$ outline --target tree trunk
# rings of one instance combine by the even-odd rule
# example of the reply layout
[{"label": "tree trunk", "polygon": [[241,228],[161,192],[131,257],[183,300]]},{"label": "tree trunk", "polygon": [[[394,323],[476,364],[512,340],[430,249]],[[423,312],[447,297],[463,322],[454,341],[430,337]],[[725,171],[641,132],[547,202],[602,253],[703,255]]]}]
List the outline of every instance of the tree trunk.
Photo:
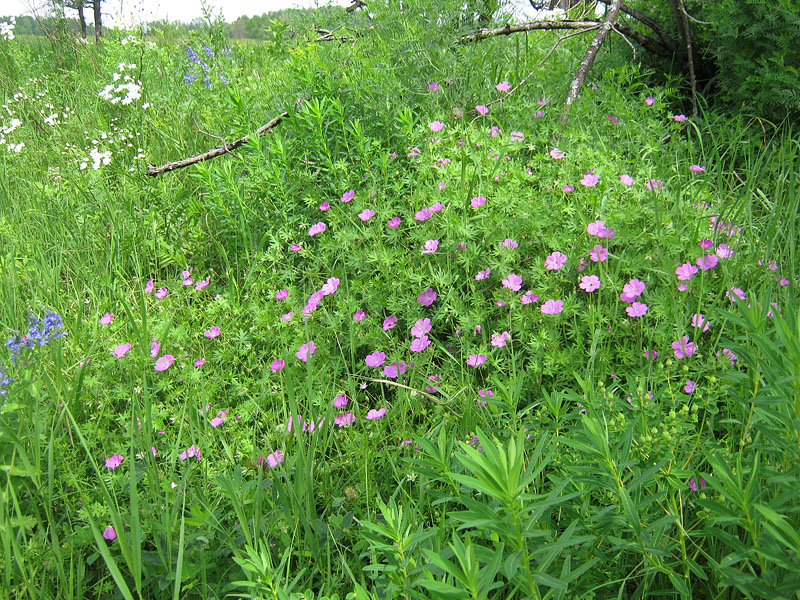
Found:
[{"label": "tree trunk", "polygon": [[78,13],[81,30],[81,37],[85,40],[87,36],[87,26],[84,11],[84,5],[83,0],[78,0],[76,6]]},{"label": "tree trunk", "polygon": [[99,42],[99,40],[103,35],[101,15],[101,0],[93,0],[94,15],[95,27],[95,34],[96,42]]}]

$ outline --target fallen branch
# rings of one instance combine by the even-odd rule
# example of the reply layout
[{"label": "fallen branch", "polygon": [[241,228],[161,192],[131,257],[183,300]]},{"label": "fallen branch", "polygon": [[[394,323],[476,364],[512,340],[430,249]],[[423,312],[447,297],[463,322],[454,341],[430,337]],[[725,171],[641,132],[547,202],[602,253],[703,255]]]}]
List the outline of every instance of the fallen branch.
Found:
[{"label": "fallen branch", "polygon": [[594,38],[590,44],[577,70],[568,92],[560,119],[563,123],[567,121],[567,114],[571,105],[577,98],[581,90],[583,84],[593,64],[601,45],[613,27],[617,16],[620,10],[621,0],[615,0],[607,12]]},{"label": "fallen branch", "polygon": [[[214,148],[208,151],[176,161],[166,163],[160,166],[148,164],[147,175],[152,176],[157,176],[163,173],[186,167],[201,162],[212,159],[224,154],[231,152],[246,143],[251,139],[251,135],[248,134],[228,144],[223,143],[221,147]],[[284,119],[288,116],[288,112],[283,112],[261,127],[256,131],[256,135],[260,136],[270,131]]]},{"label": "fallen branch", "polygon": [[502,35],[510,35],[515,33],[539,30],[580,30],[591,29],[599,27],[602,23],[597,21],[583,21],[563,20],[561,21],[542,21],[519,24],[509,24],[493,29],[483,28],[473,33],[462,36],[458,42],[460,44],[469,43],[483,40],[492,37]]},{"label": "fallen branch", "polygon": [[368,381],[396,386],[410,391],[418,393],[445,408],[455,415],[456,417],[461,418],[462,416],[458,412],[451,408],[445,403],[434,396],[424,391],[396,382],[386,379],[381,379],[367,378]]}]

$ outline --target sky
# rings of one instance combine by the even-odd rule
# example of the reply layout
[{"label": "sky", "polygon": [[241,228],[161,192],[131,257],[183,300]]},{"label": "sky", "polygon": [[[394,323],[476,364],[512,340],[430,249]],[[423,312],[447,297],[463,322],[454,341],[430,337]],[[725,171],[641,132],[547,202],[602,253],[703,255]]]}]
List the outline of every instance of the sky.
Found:
[{"label": "sky", "polygon": [[[164,19],[187,22],[202,16],[201,7],[201,0],[104,0],[103,11],[110,21],[125,13],[128,18],[138,16],[138,22]],[[221,10],[225,20],[229,22],[242,15],[253,16],[284,8],[307,8],[327,4],[329,0],[211,0],[207,3],[214,8],[214,14]],[[0,15],[32,15],[34,8],[47,4],[46,0],[0,0]],[[351,2],[344,0],[333,0],[337,4],[347,5]]]}]

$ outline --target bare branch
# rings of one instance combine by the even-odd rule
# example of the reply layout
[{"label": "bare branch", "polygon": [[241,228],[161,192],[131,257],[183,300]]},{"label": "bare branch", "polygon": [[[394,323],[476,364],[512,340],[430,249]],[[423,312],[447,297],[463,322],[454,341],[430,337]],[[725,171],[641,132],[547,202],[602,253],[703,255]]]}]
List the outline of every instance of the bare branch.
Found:
[{"label": "bare branch", "polygon": [[660,56],[668,58],[676,54],[676,53],[653,38],[644,35],[630,27],[627,23],[621,22],[615,22],[614,27],[617,32],[631,38],[649,51]]},{"label": "bare branch", "polygon": [[[166,163],[160,166],[148,164],[147,175],[151,176],[155,176],[214,158],[233,151],[249,141],[252,135],[248,134],[226,145],[223,141],[223,147],[214,148],[206,152],[189,157],[176,161]],[[288,116],[288,112],[283,112],[261,127],[256,131],[256,135],[259,136],[270,131],[283,120]]]},{"label": "bare branch", "polygon": [[418,393],[445,408],[455,415],[456,417],[461,418],[461,416],[458,412],[451,408],[445,403],[434,396],[424,391],[393,381],[386,379],[379,379],[367,378],[368,381],[386,384],[398,387]]},{"label": "bare branch", "polygon": [[633,55],[633,60],[636,60],[636,49],[630,41],[625,35],[626,34],[622,33],[616,25],[612,26],[612,27],[615,32],[619,34],[630,47],[632,49]]},{"label": "bare branch", "polygon": [[580,30],[593,29],[600,26],[602,22],[594,21],[579,21],[564,20],[560,21],[540,21],[515,25],[509,24],[493,29],[483,28],[473,33],[462,36],[459,40],[459,44],[469,43],[479,41],[496,36],[538,30]]},{"label": "bare branch", "polygon": [[620,10],[621,0],[615,0],[607,12],[594,38],[590,44],[577,70],[567,95],[561,117],[561,122],[566,122],[568,111],[571,105],[577,98],[581,90],[583,84],[594,62],[598,52],[603,42],[613,27]]}]

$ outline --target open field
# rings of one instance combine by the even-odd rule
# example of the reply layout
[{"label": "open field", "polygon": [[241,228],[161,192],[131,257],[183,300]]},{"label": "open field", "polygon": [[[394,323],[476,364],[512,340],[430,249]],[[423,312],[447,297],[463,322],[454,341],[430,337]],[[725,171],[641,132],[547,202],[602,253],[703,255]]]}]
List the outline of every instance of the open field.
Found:
[{"label": "open field", "polygon": [[[533,33],[459,46],[421,21],[396,19],[347,43],[278,38],[259,44],[230,42],[215,25],[178,42],[113,31],[99,45],[66,39],[0,39],[0,328],[6,341],[0,361],[0,598],[689,598],[799,598],[800,582],[800,324],[797,309],[800,145],[790,129],[748,116],[724,116],[706,108],[690,119],[677,83],[657,84],[621,50],[601,55],[565,125],[558,116],[585,42],[566,39],[540,68],[555,38]],[[287,117],[231,154],[153,177],[146,170],[251,134],[286,110]]]}]

